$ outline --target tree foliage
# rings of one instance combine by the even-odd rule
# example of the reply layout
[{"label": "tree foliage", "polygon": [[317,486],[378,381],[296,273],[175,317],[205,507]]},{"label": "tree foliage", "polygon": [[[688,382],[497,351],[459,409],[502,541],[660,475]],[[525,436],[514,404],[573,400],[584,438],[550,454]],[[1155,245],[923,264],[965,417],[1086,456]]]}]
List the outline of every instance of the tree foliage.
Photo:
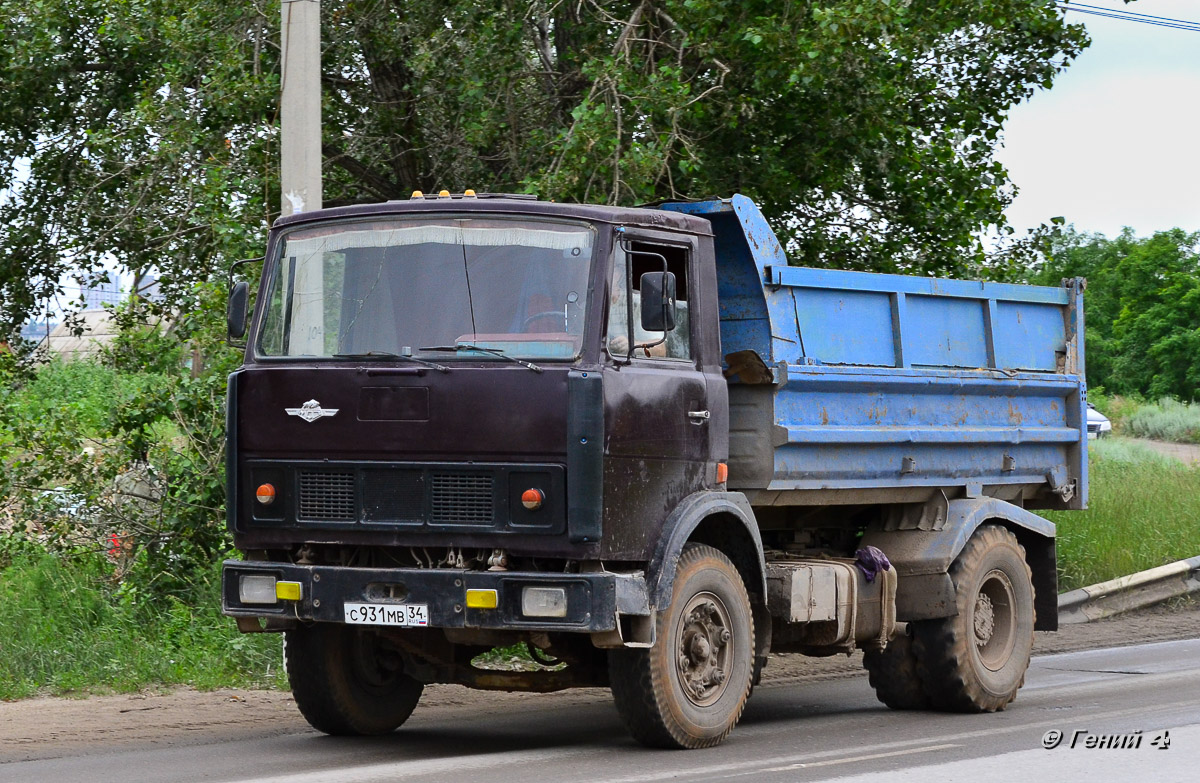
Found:
[{"label": "tree foliage", "polygon": [[[992,154],[1008,109],[1053,78],[1087,41],[1048,0],[826,0],[462,0],[429,4],[402,0],[326,0],[322,7],[326,203],[403,198],[416,188],[538,192],[544,198],[622,203],[745,193],[760,202],[800,264],[955,273],[983,260],[978,230],[998,224],[1013,188]],[[0,303],[0,320],[11,326],[54,293],[63,270],[116,264],[138,272],[158,268],[170,296],[187,301],[193,284],[257,248],[275,211],[279,69],[278,2],[199,0],[32,0],[0,7],[0,192]]]},{"label": "tree foliage", "polygon": [[1085,301],[1085,340],[1088,383],[1112,393],[1144,395],[1153,398],[1169,395],[1188,401],[1200,400],[1200,233],[1190,234],[1180,229],[1160,232],[1140,240],[1128,229],[1114,239],[1068,231],[1057,238],[1049,260],[1030,281],[1055,286],[1062,277],[1082,276],[1088,279]]},{"label": "tree foliage", "polygon": [[[326,0],[322,3],[324,171],[326,205],[407,197],[413,189],[537,192],[542,198],[626,204],[746,193],[761,204],[798,264],[953,274],[985,269],[980,229],[1004,224],[1002,212],[1014,190],[992,154],[1008,109],[1053,78],[1087,42],[1050,0],[610,0]],[[21,322],[57,293],[68,269],[86,278],[112,268],[160,274],[172,325],[169,332],[140,330],[148,303],[135,304],[118,314],[125,335],[90,375],[43,368],[35,381],[13,355],[0,351],[0,513],[51,543],[107,549],[110,535],[132,544],[125,579],[161,592],[178,592],[229,545],[223,526],[222,388],[237,355],[221,346],[224,271],[235,258],[258,255],[278,202],[279,0],[29,0],[0,7],[0,334]]]},{"label": "tree foliage", "polygon": [[[167,329],[138,327],[128,318],[123,334],[95,360],[44,363],[33,377],[15,371],[10,357],[0,363],[0,539],[13,532],[57,551],[108,552],[120,577],[157,595],[187,593],[194,573],[204,573],[231,548],[224,522],[224,379],[239,361],[237,355],[223,347],[223,336],[205,314],[218,308],[222,292],[208,285],[200,291],[202,306],[191,316],[182,316]],[[207,357],[207,365],[184,369],[184,353]]]}]

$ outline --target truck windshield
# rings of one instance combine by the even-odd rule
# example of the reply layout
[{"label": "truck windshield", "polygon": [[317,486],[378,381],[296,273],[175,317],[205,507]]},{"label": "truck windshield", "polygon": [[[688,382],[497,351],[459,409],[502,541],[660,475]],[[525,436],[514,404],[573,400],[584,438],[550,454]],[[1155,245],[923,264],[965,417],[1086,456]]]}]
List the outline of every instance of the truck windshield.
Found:
[{"label": "truck windshield", "polygon": [[420,354],[422,347],[473,345],[490,350],[429,353],[438,361],[499,359],[495,354],[548,360],[576,358],[580,352],[594,231],[578,224],[492,218],[421,218],[335,224],[297,230],[286,236],[281,256],[270,272],[265,315],[257,342],[259,356],[299,359],[345,357],[381,358]]}]

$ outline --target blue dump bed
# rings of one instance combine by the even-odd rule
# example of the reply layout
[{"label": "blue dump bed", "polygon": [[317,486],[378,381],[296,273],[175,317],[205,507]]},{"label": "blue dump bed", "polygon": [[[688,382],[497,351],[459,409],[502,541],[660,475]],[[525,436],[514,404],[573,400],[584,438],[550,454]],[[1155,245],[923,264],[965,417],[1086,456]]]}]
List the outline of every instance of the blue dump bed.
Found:
[{"label": "blue dump bed", "polygon": [[940,491],[949,498],[991,496],[1031,508],[1084,508],[1087,496],[1086,425],[1081,279],[1055,288],[789,267],[779,242],[752,201],[736,195],[729,200],[664,204],[662,208],[709,218],[715,238],[722,341],[730,393],[730,488],[745,492],[754,505],[786,505],[924,502]]}]

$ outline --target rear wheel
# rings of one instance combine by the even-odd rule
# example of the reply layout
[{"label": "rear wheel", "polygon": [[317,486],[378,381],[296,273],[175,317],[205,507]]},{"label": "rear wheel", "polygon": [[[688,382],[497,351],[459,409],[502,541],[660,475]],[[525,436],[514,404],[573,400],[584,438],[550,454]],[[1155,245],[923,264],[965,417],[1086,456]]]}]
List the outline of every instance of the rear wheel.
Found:
[{"label": "rear wheel", "polygon": [[950,568],[950,575],[956,590],[957,616],[921,623],[915,628],[914,645],[920,680],[932,706],[942,709],[965,712],[987,712],[1005,709],[1024,682],[1032,651],[1034,622],[1034,590],[1024,551],[1010,531],[997,525],[980,526]]},{"label": "rear wheel", "polygon": [[389,733],[404,723],[416,706],[424,686],[403,672],[403,663],[398,653],[385,647],[376,634],[349,626],[317,624],[285,632],[286,668],[297,706],[310,725],[322,732],[334,735],[372,735]]},{"label": "rear wheel", "polygon": [[918,710],[927,708],[931,705],[919,679],[917,662],[912,639],[907,633],[901,633],[891,639],[885,649],[867,649],[864,653],[864,664],[869,676],[869,680],[880,702],[893,709],[902,710]]},{"label": "rear wheel", "polygon": [[646,746],[672,748],[698,748],[716,745],[731,732],[742,714],[750,689],[754,660],[754,627],[749,599],[740,575],[726,556],[707,545],[687,544],[680,557],[670,605],[656,617],[656,642],[650,649],[621,649],[609,653],[610,680],[616,706],[633,737]]}]

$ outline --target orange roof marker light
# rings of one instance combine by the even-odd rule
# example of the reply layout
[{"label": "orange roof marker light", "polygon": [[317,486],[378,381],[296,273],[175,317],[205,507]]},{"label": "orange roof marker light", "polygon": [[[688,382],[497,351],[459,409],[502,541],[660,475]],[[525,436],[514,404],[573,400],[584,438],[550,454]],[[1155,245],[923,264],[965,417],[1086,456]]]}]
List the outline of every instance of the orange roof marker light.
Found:
[{"label": "orange roof marker light", "polygon": [[411,199],[419,199],[424,198],[423,192],[419,190],[414,190],[411,195]]},{"label": "orange roof marker light", "polygon": [[450,198],[450,191],[442,189],[444,190],[439,191],[438,196],[440,198]]},{"label": "orange roof marker light", "polygon": [[466,189],[462,195],[466,198],[475,198],[477,195],[475,190],[471,189]]}]

